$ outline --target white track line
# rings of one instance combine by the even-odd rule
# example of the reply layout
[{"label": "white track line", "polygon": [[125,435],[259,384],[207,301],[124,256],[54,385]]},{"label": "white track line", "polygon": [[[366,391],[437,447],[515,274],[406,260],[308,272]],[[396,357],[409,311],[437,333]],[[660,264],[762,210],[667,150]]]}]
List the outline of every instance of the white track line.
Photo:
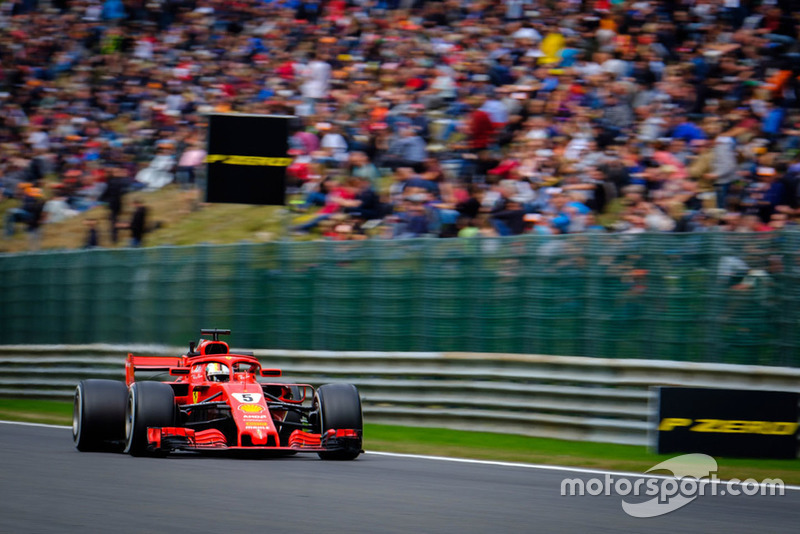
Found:
[{"label": "white track line", "polygon": [[73,427],[69,426],[58,425],[39,423],[22,422],[14,421],[10,421],[0,420],[0,423],[5,424],[10,424],[24,426],[40,427],[47,428],[51,428],[70,429]]},{"label": "white track line", "polygon": [[[614,471],[565,466],[497,461],[423,455],[372,451],[365,451],[369,455],[373,455],[400,458],[428,460],[494,466],[543,470],[600,475],[612,475],[628,477],[643,478],[671,479],[676,478],[668,475]],[[24,426],[65,429],[72,429],[68,426],[0,420],[0,424],[10,424]],[[800,491],[800,485],[784,485],[785,490]],[[700,482],[721,484],[729,481],[720,479],[718,480],[705,480]],[[758,486],[763,487],[763,483]]]},{"label": "white track line", "polygon": [[[419,459],[450,462],[496,466],[521,468],[600,475],[614,475],[623,477],[640,478],[674,479],[674,476],[646,473],[638,473],[564,466],[496,461],[434,456],[384,452],[366,451],[367,454],[403,458]],[[728,480],[719,479],[715,480],[700,480],[699,482],[719,484],[727,484]],[[786,490],[800,491],[800,485],[783,485]],[[758,487],[766,487],[761,482]]]}]

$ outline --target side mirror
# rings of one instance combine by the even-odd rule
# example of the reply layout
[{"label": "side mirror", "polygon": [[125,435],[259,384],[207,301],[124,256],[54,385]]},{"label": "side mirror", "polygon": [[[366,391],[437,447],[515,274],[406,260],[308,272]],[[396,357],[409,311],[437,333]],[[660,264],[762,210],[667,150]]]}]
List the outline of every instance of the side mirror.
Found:
[{"label": "side mirror", "polygon": [[262,368],[260,372],[261,376],[264,377],[279,377],[282,375],[282,371],[279,369],[268,369]]},{"label": "side mirror", "polygon": [[190,374],[190,370],[191,369],[183,367],[185,368],[172,368],[169,370],[169,374],[173,376],[183,376],[188,375]]}]

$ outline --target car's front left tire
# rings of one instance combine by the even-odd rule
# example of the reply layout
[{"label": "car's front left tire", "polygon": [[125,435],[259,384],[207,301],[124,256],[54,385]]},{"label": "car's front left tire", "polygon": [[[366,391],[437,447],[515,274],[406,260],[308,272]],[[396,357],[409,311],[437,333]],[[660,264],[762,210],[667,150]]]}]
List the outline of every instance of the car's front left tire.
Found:
[{"label": "car's front left tire", "polygon": [[341,440],[341,447],[337,449],[318,453],[320,458],[326,460],[352,460],[359,456],[361,452],[363,433],[363,420],[360,396],[356,387],[351,384],[336,383],[320,386],[317,390],[314,400],[314,405],[320,434],[324,435],[329,430],[353,430],[357,432],[357,437],[346,438]]}]

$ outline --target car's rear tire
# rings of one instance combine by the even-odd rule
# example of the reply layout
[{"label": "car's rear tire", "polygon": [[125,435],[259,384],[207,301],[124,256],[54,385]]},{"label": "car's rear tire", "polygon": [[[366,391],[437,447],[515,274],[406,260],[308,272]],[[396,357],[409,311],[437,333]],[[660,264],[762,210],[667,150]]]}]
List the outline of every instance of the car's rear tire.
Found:
[{"label": "car's rear tire", "polygon": [[349,429],[357,431],[358,437],[344,440],[345,448],[337,450],[317,453],[324,460],[352,460],[359,456],[361,451],[363,434],[363,422],[361,401],[357,388],[351,384],[328,384],[319,387],[316,392],[314,402],[317,412],[318,422],[320,434],[324,434],[331,429]]},{"label": "car's rear tire", "polygon": [[167,384],[159,382],[138,382],[131,385],[128,392],[125,415],[125,445],[124,452],[136,456],[148,455],[147,444],[147,427],[170,427],[175,426],[175,401],[173,389]]},{"label": "car's rear tire", "polygon": [[121,449],[120,445],[125,438],[125,413],[128,395],[127,387],[123,382],[111,380],[90,379],[81,381],[75,389],[74,399],[72,433],[74,442],[77,449],[82,452],[93,451],[117,451]]}]

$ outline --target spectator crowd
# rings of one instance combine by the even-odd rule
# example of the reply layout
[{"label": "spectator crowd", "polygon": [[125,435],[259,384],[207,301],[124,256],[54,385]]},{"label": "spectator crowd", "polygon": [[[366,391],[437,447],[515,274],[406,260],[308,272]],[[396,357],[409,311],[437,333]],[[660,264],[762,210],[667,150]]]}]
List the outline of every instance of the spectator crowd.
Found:
[{"label": "spectator crowd", "polygon": [[6,236],[21,223],[35,233],[42,223],[62,220],[100,204],[108,206],[112,241],[116,241],[123,196],[133,190],[153,191],[174,182],[188,188],[202,186],[207,113],[235,112],[294,116],[287,173],[298,221],[293,232],[334,239],[615,232],[768,231],[798,224],[800,213],[800,2],[793,0],[553,0],[159,0],[62,0],[58,1],[12,0],[0,3],[0,194],[20,201],[6,213]]}]

